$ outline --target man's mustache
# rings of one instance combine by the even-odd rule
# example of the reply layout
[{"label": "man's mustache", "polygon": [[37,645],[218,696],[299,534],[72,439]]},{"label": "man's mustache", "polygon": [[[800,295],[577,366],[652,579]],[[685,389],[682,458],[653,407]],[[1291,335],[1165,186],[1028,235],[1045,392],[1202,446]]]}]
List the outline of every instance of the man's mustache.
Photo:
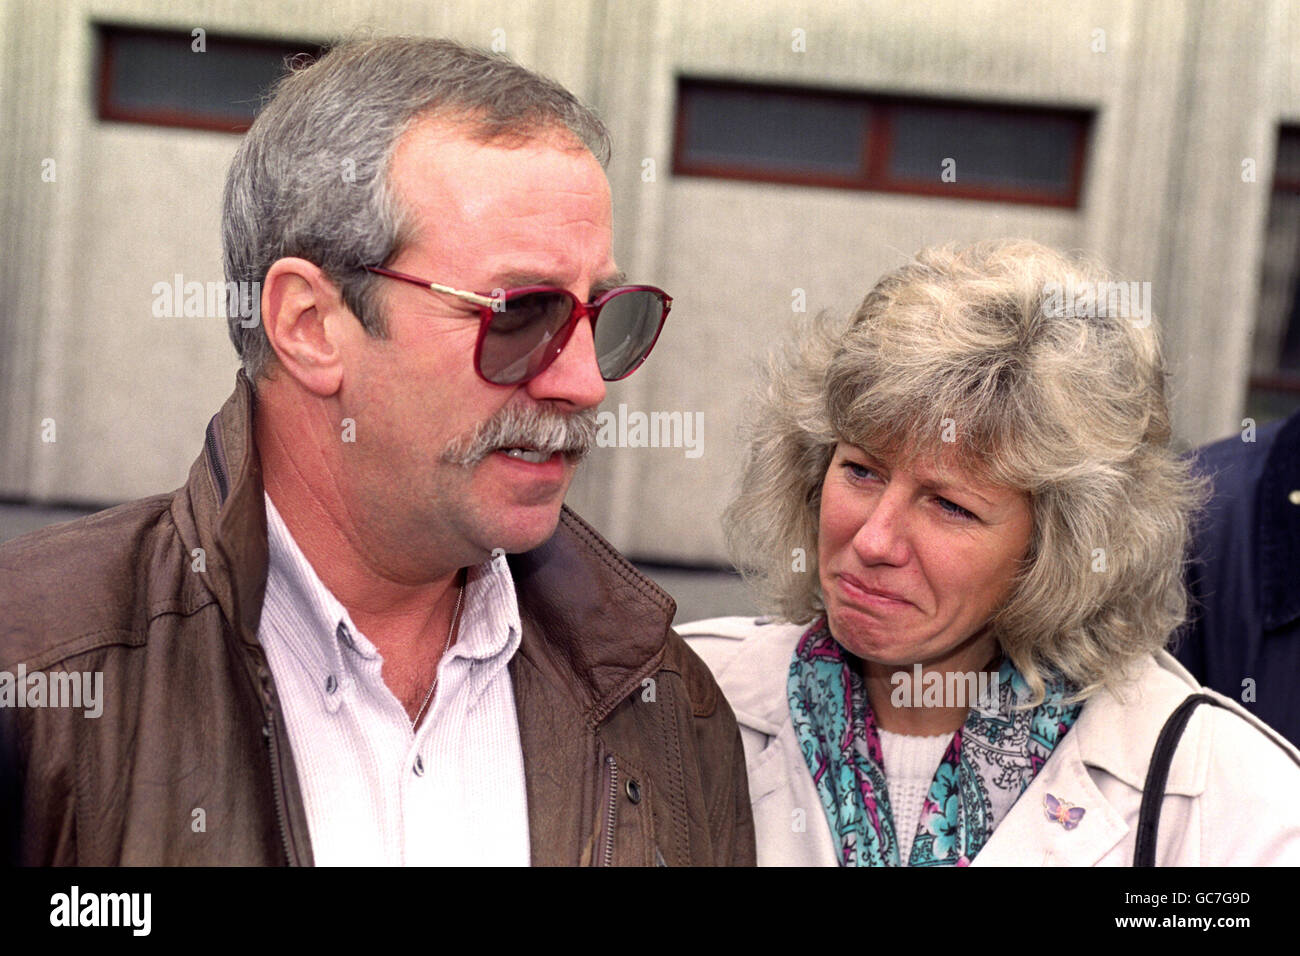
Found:
[{"label": "man's mustache", "polygon": [[598,429],[596,409],[587,409],[576,413],[563,414],[542,406],[506,405],[470,433],[452,441],[442,455],[443,462],[471,468],[495,451],[511,448],[531,449],[548,454],[558,452],[580,459],[586,456],[594,445]]}]

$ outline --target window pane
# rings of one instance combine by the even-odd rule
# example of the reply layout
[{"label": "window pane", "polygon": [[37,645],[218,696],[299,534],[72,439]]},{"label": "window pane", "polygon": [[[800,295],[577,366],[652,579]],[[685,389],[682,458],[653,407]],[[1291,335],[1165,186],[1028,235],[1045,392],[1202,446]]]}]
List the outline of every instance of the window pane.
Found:
[{"label": "window pane", "polygon": [[863,168],[865,108],[859,104],[835,99],[773,92],[682,88],[685,121],[681,157],[685,163],[713,164],[767,171],[815,172],[855,175]]},{"label": "window pane", "polygon": [[[1079,109],[906,98],[865,93],[744,84],[721,80],[680,78],[674,168],[681,174],[974,199],[1077,207],[1092,113]],[[955,170],[943,160],[955,160]]]},{"label": "window pane", "polygon": [[109,118],[199,126],[228,126],[233,130],[247,129],[254,118],[270,85],[287,70],[285,58],[300,52],[317,52],[309,43],[298,47],[254,43],[207,35],[202,53],[192,50],[193,39],[188,32],[171,35],[106,29],[104,33],[105,76],[104,115]]},{"label": "window pane", "polygon": [[1073,181],[1076,150],[1083,121],[1057,115],[1028,115],[922,106],[899,106],[894,112],[894,141],[889,167],[894,179],[939,181],[943,159],[955,159],[956,183],[997,186],[1068,193]]}]

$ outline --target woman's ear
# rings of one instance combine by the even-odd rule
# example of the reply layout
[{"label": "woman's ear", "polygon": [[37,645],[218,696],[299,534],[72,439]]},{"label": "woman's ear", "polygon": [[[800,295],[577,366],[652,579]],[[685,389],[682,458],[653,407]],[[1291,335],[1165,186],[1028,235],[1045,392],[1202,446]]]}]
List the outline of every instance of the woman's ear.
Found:
[{"label": "woman's ear", "polygon": [[275,261],[268,270],[262,287],[261,314],[265,333],[279,363],[286,373],[311,393],[324,397],[335,394],[341,386],[343,369],[341,345],[347,318],[357,322],[348,309],[336,284],[317,265],[301,258],[287,257]]}]

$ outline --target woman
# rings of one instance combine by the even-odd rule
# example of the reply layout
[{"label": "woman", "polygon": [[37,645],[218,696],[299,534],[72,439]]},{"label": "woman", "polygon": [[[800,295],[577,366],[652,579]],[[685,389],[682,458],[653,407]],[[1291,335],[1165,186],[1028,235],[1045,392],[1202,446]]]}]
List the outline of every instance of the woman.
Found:
[{"label": "woman", "polygon": [[[1163,648],[1187,611],[1181,566],[1190,516],[1204,493],[1171,447],[1164,364],[1149,314],[1094,268],[1027,241],[928,250],[880,281],[845,327],[818,320],[772,366],[757,408],[741,493],[724,518],[735,559],[758,582],[778,622],[725,617],[680,628],[714,671],[742,726],[761,864],[875,865],[1128,864],[1226,864],[1300,863],[1300,822],[1289,804],[1300,787],[1300,755],[1236,704],[1215,694],[1156,745],[1171,715],[1201,689]],[[1154,795],[1142,816],[1143,789]]]}]

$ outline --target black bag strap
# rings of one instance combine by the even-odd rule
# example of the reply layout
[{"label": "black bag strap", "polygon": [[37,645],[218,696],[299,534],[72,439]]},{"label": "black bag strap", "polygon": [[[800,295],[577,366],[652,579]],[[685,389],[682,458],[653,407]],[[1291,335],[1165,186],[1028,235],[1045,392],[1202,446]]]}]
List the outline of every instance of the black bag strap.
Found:
[{"label": "black bag strap", "polygon": [[[1204,702],[1234,712],[1227,704],[1208,694],[1198,693],[1189,696],[1174,710],[1163,726],[1155,745],[1144,786],[1140,809],[1133,863],[1133,867],[1154,867],[1160,814],[1172,758],[1187,724],[1196,708]],[[1296,758],[1271,735],[1266,733],[1267,738],[1283,749],[1294,762]]]},{"label": "black bag strap", "polygon": [[1133,863],[1133,867],[1154,867],[1160,814],[1172,759],[1187,724],[1196,708],[1203,703],[1224,706],[1207,694],[1193,694],[1186,698],[1172,713],[1163,726],[1156,742],[1143,789]]}]

